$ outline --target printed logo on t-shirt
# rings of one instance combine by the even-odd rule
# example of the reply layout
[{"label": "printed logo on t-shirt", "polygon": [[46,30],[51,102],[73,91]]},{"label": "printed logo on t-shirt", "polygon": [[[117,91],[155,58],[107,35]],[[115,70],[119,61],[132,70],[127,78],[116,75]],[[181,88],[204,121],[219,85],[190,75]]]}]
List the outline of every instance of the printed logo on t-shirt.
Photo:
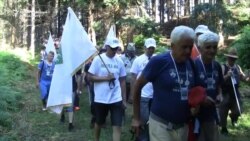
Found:
[{"label": "printed logo on t-shirt", "polygon": [[46,72],[46,76],[50,76],[48,77],[52,76],[52,66],[47,65]]},{"label": "printed logo on t-shirt", "polygon": [[171,69],[170,68],[169,73],[172,78],[175,78],[177,75],[175,71],[175,69]]},{"label": "printed logo on t-shirt", "polygon": [[[116,68],[114,69],[118,69],[118,65],[112,64],[106,64],[107,67],[111,69]],[[104,64],[101,65],[102,68],[106,68]]]},{"label": "printed logo on t-shirt", "polygon": [[204,80],[205,78],[205,74],[202,72],[200,72],[200,76],[199,74],[200,79]]},{"label": "printed logo on t-shirt", "polygon": [[[200,79],[204,81],[205,82],[207,86],[206,89],[209,90],[215,90],[216,86],[215,87],[216,83],[216,78],[218,78],[218,72],[219,71],[215,70],[211,73],[210,71],[210,73],[208,72],[205,76],[205,73],[204,72],[200,72],[199,75]],[[207,74],[207,78],[206,76]]]}]

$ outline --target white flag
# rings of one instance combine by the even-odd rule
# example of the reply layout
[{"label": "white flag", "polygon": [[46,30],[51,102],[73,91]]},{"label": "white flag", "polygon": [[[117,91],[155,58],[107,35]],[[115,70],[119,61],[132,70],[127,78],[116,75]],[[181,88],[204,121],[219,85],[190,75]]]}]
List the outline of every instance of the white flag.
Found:
[{"label": "white flag", "polygon": [[93,44],[90,40],[86,32],[82,26],[80,22],[71,8],[69,6],[67,16],[62,36],[60,46],[58,51],[58,55],[51,84],[47,105],[53,112],[60,113],[65,105],[72,105],[72,76],[81,66],[81,65],[97,52],[97,51]]},{"label": "white flag", "polygon": [[111,37],[111,38],[115,38],[114,37],[116,38],[116,31],[115,25],[112,25],[110,28],[110,29],[105,40],[104,44],[106,44],[107,39]]},{"label": "white flag", "polygon": [[56,61],[57,57],[57,53],[55,48],[53,39],[52,38],[51,33],[48,40],[48,43],[46,45],[46,52],[47,54],[51,51],[55,52],[54,53],[54,61]]}]

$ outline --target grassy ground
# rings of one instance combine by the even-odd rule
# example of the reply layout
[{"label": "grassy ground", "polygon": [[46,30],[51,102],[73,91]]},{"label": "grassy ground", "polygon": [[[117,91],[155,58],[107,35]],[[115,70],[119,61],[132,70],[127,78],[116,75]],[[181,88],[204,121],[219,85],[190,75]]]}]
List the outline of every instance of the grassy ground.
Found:
[{"label": "grassy ground", "polygon": [[[15,89],[21,93],[22,97],[19,101],[19,108],[13,112],[11,112],[12,116],[11,120],[13,121],[12,126],[8,129],[6,129],[1,126],[0,139],[2,141],[21,141],[19,140],[26,141],[93,141],[93,129],[90,128],[90,110],[88,100],[88,96],[85,90],[83,94],[80,97],[80,105],[81,109],[75,113],[74,124],[76,129],[72,132],[68,132],[68,125],[66,121],[63,125],[59,121],[59,116],[51,113],[42,111],[41,100],[40,102],[38,89],[35,88],[34,78],[35,74],[35,67],[28,67],[29,71],[28,72],[30,76],[20,81],[16,81],[15,87],[6,84],[6,87],[11,87],[11,89]],[[245,141],[249,140],[250,136],[250,100],[248,96],[249,91],[249,87],[244,87],[244,93],[245,97],[244,101],[245,113],[241,117],[239,121],[239,127],[233,128],[229,123],[230,136],[220,136],[220,141]],[[129,131],[130,127],[131,115],[131,105],[128,105],[128,109],[127,109],[125,126],[123,127],[122,136],[122,141],[130,141],[131,135]],[[102,130],[101,137],[101,141],[112,141],[112,132],[110,126],[110,120],[107,120],[107,127]],[[9,79],[7,75],[5,79]],[[1,112],[0,115],[1,118]]]}]

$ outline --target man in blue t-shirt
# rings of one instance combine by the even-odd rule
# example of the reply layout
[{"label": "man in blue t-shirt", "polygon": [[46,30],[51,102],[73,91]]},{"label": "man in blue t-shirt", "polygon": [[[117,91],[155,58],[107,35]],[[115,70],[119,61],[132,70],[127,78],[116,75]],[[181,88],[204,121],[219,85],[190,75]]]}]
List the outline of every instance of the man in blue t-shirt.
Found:
[{"label": "man in blue t-shirt", "polygon": [[198,139],[198,141],[218,141],[218,129],[219,117],[218,108],[216,107],[218,103],[222,101],[221,87],[223,80],[222,72],[220,64],[214,60],[217,50],[219,40],[219,36],[216,33],[210,32],[202,34],[198,38],[198,47],[200,51],[201,55],[195,59],[195,64],[198,70],[198,78],[197,83],[206,89],[207,96],[205,100],[200,107],[199,114],[198,112],[198,117],[200,124],[200,133]]},{"label": "man in blue t-shirt", "polygon": [[188,128],[187,123],[191,114],[188,103],[188,91],[195,85],[194,74],[194,68],[192,64],[190,59],[191,51],[193,46],[195,35],[194,31],[190,28],[185,26],[177,26],[171,33],[171,49],[172,51],[153,57],[146,66],[142,73],[135,83],[134,94],[134,105],[132,125],[137,135],[139,133],[140,117],[140,92],[144,85],[148,82],[152,82],[153,86],[153,99],[151,107],[151,111],[149,121],[149,133],[151,141],[187,141],[188,132]]}]

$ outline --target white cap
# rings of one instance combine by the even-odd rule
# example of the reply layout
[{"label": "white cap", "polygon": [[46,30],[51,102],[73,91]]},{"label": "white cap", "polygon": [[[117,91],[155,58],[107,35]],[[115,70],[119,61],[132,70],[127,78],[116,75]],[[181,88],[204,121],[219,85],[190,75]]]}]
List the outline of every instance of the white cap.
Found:
[{"label": "white cap", "polygon": [[201,34],[205,33],[210,32],[210,29],[209,31],[208,26],[204,25],[198,25],[195,30],[195,34],[199,33],[203,33]]},{"label": "white cap", "polygon": [[106,45],[110,46],[112,48],[120,47],[121,45],[118,39],[114,37],[109,37],[111,38],[108,38],[105,44]]},{"label": "white cap", "polygon": [[135,51],[136,49],[135,48],[135,44],[133,43],[128,43],[127,48],[127,50],[131,51]]},{"label": "white cap", "polygon": [[145,40],[144,46],[147,48],[152,47],[156,48],[156,43],[155,39],[151,38],[149,38]]}]

